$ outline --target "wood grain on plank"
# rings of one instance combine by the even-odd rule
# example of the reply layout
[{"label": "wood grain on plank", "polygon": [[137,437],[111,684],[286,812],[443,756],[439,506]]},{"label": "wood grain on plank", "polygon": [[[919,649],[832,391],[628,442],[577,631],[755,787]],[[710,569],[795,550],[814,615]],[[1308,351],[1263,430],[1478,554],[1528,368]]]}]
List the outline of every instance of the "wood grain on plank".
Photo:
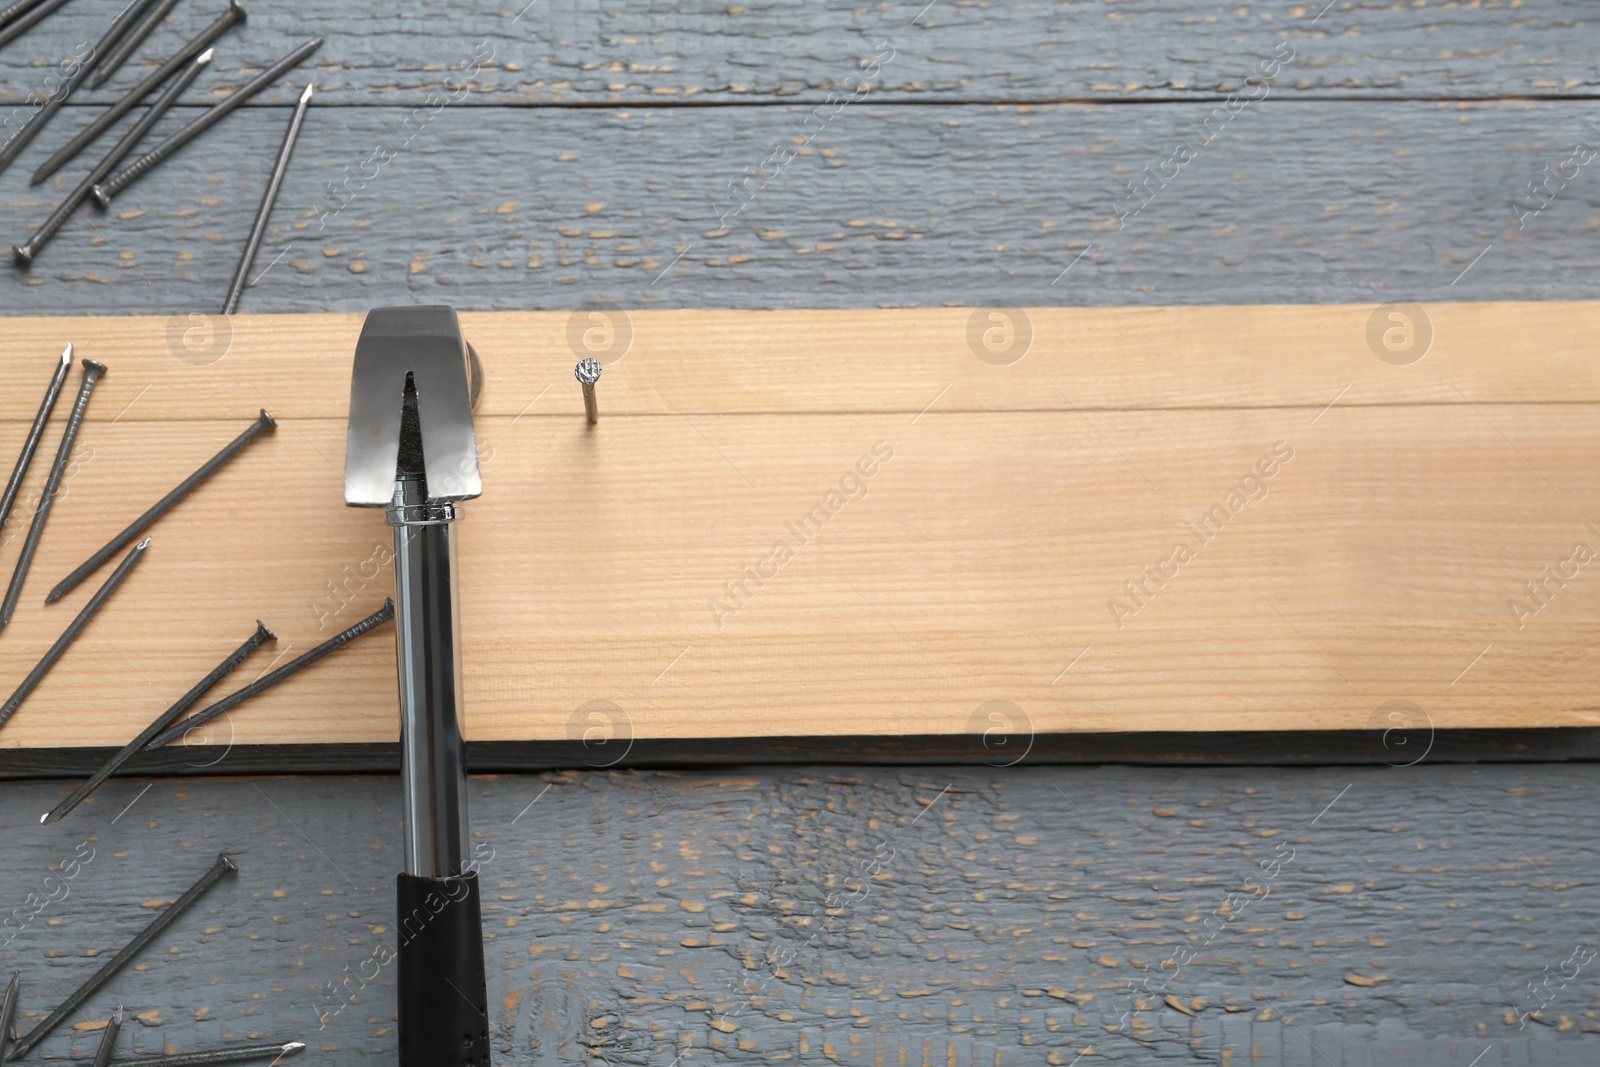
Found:
[{"label": "wood grain on plank", "polygon": [[[836,415],[1308,408],[1314,415],[1335,401],[1342,407],[1497,404],[1583,404],[1600,402],[1600,371],[1591,355],[1600,345],[1600,317],[1593,302],[1428,304],[1414,326],[1415,343],[1429,347],[1408,366],[1377,359],[1371,334],[1396,328],[1375,305],[774,311],[768,312],[581,309],[570,312],[463,313],[463,330],[488,367],[476,416],[530,418],[583,410],[572,361],[594,355],[607,364],[600,395],[607,415]],[[98,384],[88,422],[176,422],[214,419],[219,408],[268,408],[290,419],[343,419],[347,413],[351,361],[364,315],[203,315],[104,319],[6,318],[5,357],[23,367],[32,353],[46,370],[65,342],[119,370]],[[31,420],[39,398],[23,387],[0,394],[0,421]]]},{"label": "wood grain on plank", "polygon": [[[1432,305],[1432,347],[1417,363],[1396,367],[1373,354],[1368,307],[1028,310],[1032,344],[1014,364],[984,362],[971,311],[830,313],[633,312],[631,347],[601,379],[601,425],[585,427],[564,314],[476,314],[463,319],[487,376],[478,421],[485,487],[460,524],[469,737],[481,740],[981,733],[997,725],[1017,732],[1369,728],[1395,700],[1435,727],[1600,725],[1591,648],[1600,613],[1577,545],[1600,546],[1593,338],[1600,305]],[[150,559],[0,737],[4,746],[108,745],[130,736],[263,617],[293,653],[356,621],[389,593],[389,531],[377,512],[342,505],[344,413],[358,317],[236,317],[224,321],[17,319],[7,366],[42,372],[65,339],[111,365],[17,618],[0,643],[5,675],[21,677],[93,585],[48,611],[37,604],[51,584],[267,406],[282,425],[155,528]],[[386,741],[396,729],[390,640],[375,635],[234,715],[223,739],[245,743]],[[196,366],[184,329],[232,331],[217,362]],[[0,403],[8,440],[20,439],[36,397],[14,389]]]},{"label": "wood grain on plank", "polygon": [[[242,79],[238,67],[263,68],[305,36],[327,36],[314,61],[320,101],[364,104],[377,95],[413,107],[472,86],[464,102],[526,105],[720,103],[798,99],[814,101],[858,92],[872,56],[893,55],[867,83],[873,96],[884,100],[975,102],[1213,98],[1243,90],[1260,62],[1287,41],[1296,58],[1273,83],[1274,93],[1346,97],[1484,97],[1582,95],[1595,89],[1591,57],[1600,43],[1600,25],[1581,3],[1377,4],[1356,0],[1295,5],[1206,2],[1175,6],[1160,0],[1072,3],[1060,0],[999,5],[913,2],[862,7],[838,0],[809,5],[732,5],[714,0],[687,0],[664,8],[639,0],[608,4],[475,1],[398,9],[378,3],[311,4],[303,0],[272,0],[219,44],[215,71],[188,94],[197,102]],[[96,40],[116,11],[115,3],[72,4],[0,54],[6,100],[20,101],[81,43]],[[223,5],[182,5],[110,84],[76,99],[107,102],[209,21]],[[262,102],[291,103],[303,79],[296,75],[261,97]]]}]

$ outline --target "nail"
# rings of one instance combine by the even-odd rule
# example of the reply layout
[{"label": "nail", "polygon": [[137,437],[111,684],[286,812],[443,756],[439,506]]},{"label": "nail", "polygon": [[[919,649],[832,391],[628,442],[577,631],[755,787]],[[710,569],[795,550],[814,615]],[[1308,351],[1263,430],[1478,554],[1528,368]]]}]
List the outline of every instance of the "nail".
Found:
[{"label": "nail", "polygon": [[95,360],[83,359],[84,376],[37,507],[34,514],[3,602],[0,606],[0,630],[7,626],[14,612],[23,584],[42,535],[44,526],[58,491],[95,384],[108,368]]},{"label": "nail", "polygon": [[112,1013],[108,1021],[93,1062],[93,1067],[108,1067],[123,1018],[123,1007],[119,1005]]},{"label": "nail", "polygon": [[160,0],[127,35],[100,65],[89,83],[90,89],[96,89],[116,73],[124,63],[165,18],[179,0]]},{"label": "nail", "polygon": [[81,150],[96,139],[178,70],[208,48],[227,30],[249,16],[238,0],[233,0],[227,11],[127,93],[115,104],[55,153],[35,171],[29,184],[37,184],[45,180]]},{"label": "nail", "polygon": [[113,177],[93,186],[91,194],[101,207],[106,207],[115,195],[240,105],[274,82],[283,74],[301,63],[324,42],[324,38],[319,37],[303,44],[231,94],[204,111],[201,115]]},{"label": "nail", "polygon": [[133,756],[144,749],[151,739],[165,729],[267,640],[276,640],[276,636],[258,619],[256,631],[244,642],[176,702],[147,726],[144,730],[53,809],[40,818],[41,824],[60,820],[68,814]]},{"label": "nail", "polygon": [[37,0],[24,0],[24,2],[15,3],[0,13],[0,20],[9,15],[16,20],[4,25],[0,33],[0,46],[5,45],[28,30],[65,4],[68,0],[46,0],[42,3]]},{"label": "nail", "polygon": [[193,885],[163,911],[44,1020],[16,1044],[13,1059],[23,1057],[107,982],[224,876],[238,869],[229,856],[225,853],[218,856],[216,863]]},{"label": "nail", "polygon": [[361,636],[394,616],[393,600],[386,598],[383,607],[345,631],[331,638],[286,664],[160,734],[147,744],[144,751],[152,751],[166,745],[243,703]]},{"label": "nail", "polygon": [[97,613],[108,598],[120,585],[141,558],[151,540],[147,538],[133,548],[86,604],[0,709],[0,728],[2,728]]},{"label": "nail", "polygon": [[49,387],[27,437],[0,502],[0,531],[4,527],[48,421],[65,381],[72,360],[73,346],[68,342],[63,351]]},{"label": "nail", "polygon": [[578,381],[582,384],[586,415],[589,424],[596,424],[598,419],[598,409],[594,386],[602,374],[603,367],[595,358],[585,358],[576,365],[574,373]]},{"label": "nail", "polygon": [[0,9],[0,28],[8,25],[16,19],[38,5],[43,0],[15,0],[17,1]]},{"label": "nail", "polygon": [[4,1067],[9,1057],[7,1049],[11,1039],[20,986],[20,972],[16,972],[13,976],[5,992],[3,1002],[0,1002],[0,1067]]},{"label": "nail", "polygon": [[313,85],[308,83],[300,98],[284,138],[265,193],[260,205],[249,237],[223,306],[222,314],[230,315],[235,312],[249,271],[257,252],[277,197],[307,109],[313,94]]},{"label": "nail", "polygon": [[293,1056],[308,1047],[304,1042],[292,1041],[286,1043],[228,1048],[200,1052],[122,1060],[118,1063],[129,1067],[202,1067],[260,1059]]},{"label": "nail", "polygon": [[265,430],[276,428],[276,421],[262,408],[257,419],[243,432],[169,492],[53,588],[45,599],[47,604],[58,600],[165,514],[174,506],[248,445]]},{"label": "nail", "polygon": [[4,145],[0,150],[0,173],[8,168],[88,77],[114,44],[140,16],[153,0],[132,0],[117,16],[102,37],[68,74],[64,82]]},{"label": "nail", "polygon": [[37,254],[86,198],[94,184],[110,173],[166,112],[212,59],[213,51],[208,49],[199,55],[125,134],[90,173],[61,202],[43,224],[22,244],[13,248],[15,262],[30,267]]},{"label": "nail", "polygon": [[5,27],[40,4],[43,0],[18,0],[0,9],[0,27]]}]

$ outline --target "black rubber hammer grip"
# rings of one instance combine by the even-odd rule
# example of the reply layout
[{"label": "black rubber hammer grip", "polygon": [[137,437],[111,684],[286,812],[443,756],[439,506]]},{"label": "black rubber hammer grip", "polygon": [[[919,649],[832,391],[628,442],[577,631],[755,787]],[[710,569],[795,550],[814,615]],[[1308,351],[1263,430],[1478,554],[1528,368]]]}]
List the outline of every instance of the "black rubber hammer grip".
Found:
[{"label": "black rubber hammer grip", "polygon": [[488,1067],[490,1060],[486,987],[478,874],[469,875],[434,878],[400,874],[397,881],[397,938],[399,942],[398,1009],[399,1067]]}]

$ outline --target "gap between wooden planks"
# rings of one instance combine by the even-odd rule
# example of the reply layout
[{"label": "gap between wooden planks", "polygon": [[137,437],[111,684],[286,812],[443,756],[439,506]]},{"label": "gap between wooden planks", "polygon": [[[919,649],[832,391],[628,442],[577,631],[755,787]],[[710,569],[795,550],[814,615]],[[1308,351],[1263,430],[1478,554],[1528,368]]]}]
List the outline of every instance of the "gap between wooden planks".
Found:
[{"label": "gap between wooden planks", "polygon": [[[486,488],[459,525],[468,733],[473,739],[919,734],[1031,728],[1042,731],[1350,729],[1427,722],[1438,728],[1600,724],[1600,560],[1535,601],[1524,586],[1569,563],[1577,542],[1599,551],[1600,303],[1429,305],[1432,345],[1417,363],[1391,366],[1368,346],[1371,306],[1027,309],[1027,354],[1005,366],[978,359],[985,329],[1003,346],[1006,323],[963,309],[838,312],[637,311],[626,316],[475,312],[462,318],[487,373],[477,418]],[[110,569],[47,609],[41,599],[55,581],[267,407],[281,425],[154,528],[149,557],[3,732],[0,746],[119,746],[249,633],[258,616],[281,636],[217,696],[372,611],[392,589],[382,513],[342,506],[343,425],[359,315],[6,320],[0,458],[8,470],[62,343],[109,364],[13,624],[0,637],[0,689],[9,692]],[[208,741],[250,743],[387,741],[397,734],[392,631],[385,627],[237,712]],[[632,339],[599,383],[601,424],[588,430],[572,368],[585,333],[598,345]],[[78,379],[74,373],[26,486],[38,492]],[[1243,486],[1243,506],[1203,540],[1192,524]],[[15,519],[0,550],[0,578],[10,574],[22,526]]]}]

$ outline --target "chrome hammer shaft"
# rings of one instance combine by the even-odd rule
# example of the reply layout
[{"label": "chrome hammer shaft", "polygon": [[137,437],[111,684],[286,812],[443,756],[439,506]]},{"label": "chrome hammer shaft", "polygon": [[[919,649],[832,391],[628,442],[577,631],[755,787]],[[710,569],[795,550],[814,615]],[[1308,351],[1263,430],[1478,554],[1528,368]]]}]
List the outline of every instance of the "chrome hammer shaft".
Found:
[{"label": "chrome hammer shaft", "polygon": [[451,503],[427,504],[420,481],[410,477],[397,484],[395,502],[386,515],[394,530],[398,667],[401,713],[401,741],[405,863],[407,873],[434,878],[460,874],[467,859],[468,821],[464,751],[459,718],[462,698],[456,556],[452,524],[457,515]]},{"label": "chrome hammer shaft", "polygon": [[361,507],[385,507],[395,540],[397,645],[404,824],[405,872],[397,877],[398,1013],[401,1067],[462,1063],[486,1067],[490,1061],[478,876],[467,854],[468,824],[465,758],[461,727],[462,682],[455,530],[458,503],[481,494],[473,419],[469,353],[452,308],[432,306],[378,308],[368,314],[357,348],[352,378],[345,475],[346,504]]},{"label": "chrome hammer shaft", "polygon": [[462,873],[466,862],[465,766],[459,719],[462,700],[453,525],[457,518],[457,503],[481,493],[466,350],[453,308],[426,306],[378,308],[368,314],[358,346],[353,370],[346,461],[346,502],[352,506],[385,507],[395,538],[397,646],[406,821],[406,872],[433,879]]}]

